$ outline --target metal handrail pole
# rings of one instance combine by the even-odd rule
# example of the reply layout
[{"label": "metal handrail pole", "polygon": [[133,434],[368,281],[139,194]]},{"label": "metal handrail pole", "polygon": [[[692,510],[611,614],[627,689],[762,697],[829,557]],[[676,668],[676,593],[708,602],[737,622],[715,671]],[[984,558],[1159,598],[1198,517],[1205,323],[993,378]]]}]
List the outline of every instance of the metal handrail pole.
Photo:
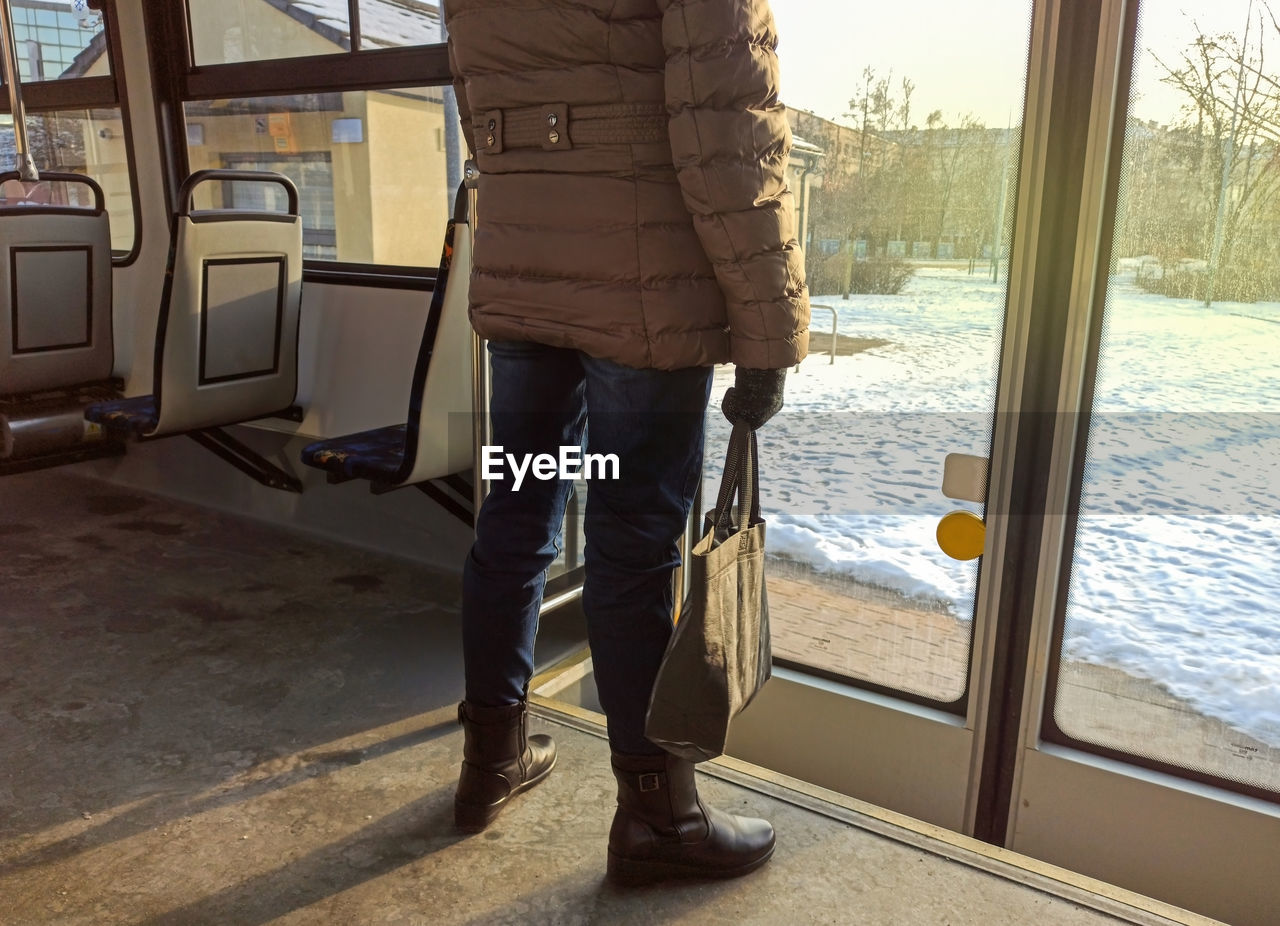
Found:
[{"label": "metal handrail pole", "polygon": [[488,408],[489,394],[487,378],[485,341],[472,330],[473,372],[473,455],[474,463],[473,502],[477,523],[481,506],[488,491],[488,482],[483,477],[483,448],[488,444]]},{"label": "metal handrail pole", "polygon": [[24,182],[35,182],[39,180],[39,174],[29,150],[25,121],[25,110],[22,99],[20,78],[18,69],[16,44],[10,0],[0,0],[0,59],[3,65],[5,81],[8,90],[15,140],[15,168]]},{"label": "metal handrail pole", "polygon": [[[471,326],[472,370],[473,457],[474,463],[473,495],[474,521],[477,526],[482,503],[488,492],[488,481],[483,478],[483,449],[489,442],[489,387],[486,343]],[[467,216],[473,242],[477,223],[477,202],[478,168],[473,160],[469,159],[464,164],[463,172],[468,203]]]},{"label": "metal handrail pole", "polygon": [[811,304],[810,309],[824,309],[830,311],[833,317],[832,324],[831,357],[829,363],[832,366],[835,362],[838,333],[839,314],[837,309],[832,306],[817,304]]}]

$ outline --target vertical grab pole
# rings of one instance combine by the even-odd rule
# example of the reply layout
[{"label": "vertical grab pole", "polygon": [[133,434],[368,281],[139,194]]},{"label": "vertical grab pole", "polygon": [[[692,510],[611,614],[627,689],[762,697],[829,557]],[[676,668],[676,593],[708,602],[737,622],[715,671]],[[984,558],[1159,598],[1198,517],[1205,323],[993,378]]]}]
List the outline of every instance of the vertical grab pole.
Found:
[{"label": "vertical grab pole", "polygon": [[[473,451],[474,467],[473,490],[474,517],[477,524],[482,503],[488,491],[488,483],[483,477],[482,455],[483,447],[489,443],[488,417],[489,393],[487,354],[484,341],[472,328],[471,336],[473,359]],[[474,161],[468,160],[465,165],[464,173],[468,199],[468,219],[474,236],[476,221],[476,190],[478,182],[478,172]]]},{"label": "vertical grab pole", "polygon": [[39,180],[39,175],[29,149],[21,91],[21,83],[18,70],[16,44],[10,0],[0,0],[0,59],[2,59],[5,81],[8,88],[15,140],[15,168],[23,181],[34,182]]},{"label": "vertical grab pole", "polygon": [[473,501],[475,514],[477,521],[481,506],[488,491],[488,482],[483,477],[483,449],[488,443],[488,390],[485,341],[473,330],[472,335],[473,367],[473,430],[475,470],[473,484]]}]

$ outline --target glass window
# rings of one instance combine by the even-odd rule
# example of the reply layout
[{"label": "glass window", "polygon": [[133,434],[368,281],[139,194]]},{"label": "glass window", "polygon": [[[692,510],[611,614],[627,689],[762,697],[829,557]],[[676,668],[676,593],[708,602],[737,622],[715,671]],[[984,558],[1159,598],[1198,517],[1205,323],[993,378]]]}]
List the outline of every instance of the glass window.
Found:
[{"label": "glass window", "polygon": [[200,65],[317,55],[341,52],[351,49],[348,0],[296,0],[292,2],[268,2],[264,0],[188,0],[194,64]]},{"label": "glass window", "polygon": [[[457,113],[446,115],[446,101],[440,87],[192,102],[185,104],[190,170],[209,168],[265,169],[286,174],[298,185],[304,224],[305,257],[394,266],[432,267],[438,264],[443,235],[464,158],[463,143],[454,127]],[[248,185],[246,191],[229,194],[236,197],[262,196]]]},{"label": "glass window", "polygon": [[438,43],[443,41],[437,5],[419,0],[359,0],[357,34],[353,41],[348,0],[243,0],[233,3],[226,0],[189,0],[194,63],[200,65],[330,54],[340,52]]},{"label": "glass window", "polygon": [[[299,205],[304,227],[303,258],[336,260],[338,256],[331,152],[325,152],[280,156],[273,160],[261,155],[224,157],[223,166],[233,169],[274,171],[289,177],[299,189]],[[223,194],[223,205],[243,209],[270,210],[285,208],[279,187],[266,184],[235,183],[226,185]]]},{"label": "glass window", "polygon": [[445,40],[442,34],[437,5],[411,0],[360,0],[359,8],[361,49],[368,49],[439,43]]},{"label": "glass window", "polygon": [[[27,118],[27,135],[34,161],[40,168],[87,174],[103,188],[110,217],[113,249],[118,252],[128,252],[133,248],[135,233],[134,209],[124,128],[120,110],[116,108],[29,114]],[[16,161],[12,116],[0,113],[0,163],[8,170]]]},{"label": "glass window", "polygon": [[72,12],[66,0],[11,0],[20,78],[24,81],[39,81],[111,74],[102,15],[94,11]]}]

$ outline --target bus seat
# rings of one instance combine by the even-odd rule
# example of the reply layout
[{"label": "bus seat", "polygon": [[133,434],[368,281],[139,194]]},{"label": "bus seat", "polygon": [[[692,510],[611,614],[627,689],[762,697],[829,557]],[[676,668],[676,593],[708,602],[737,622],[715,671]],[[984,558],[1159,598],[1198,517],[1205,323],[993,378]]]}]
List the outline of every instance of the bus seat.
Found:
[{"label": "bus seat", "polygon": [[[14,172],[0,173],[0,395],[9,396],[66,389],[109,380],[113,370],[111,235],[103,190],[92,178],[75,173],[45,172],[33,190]],[[92,202],[82,205],[58,201],[50,193],[48,182],[66,183],[68,192],[88,190]]]},{"label": "bus seat", "polygon": [[[97,404],[86,410],[87,418],[124,437],[149,438],[199,431],[274,415],[296,417],[297,359],[302,273],[302,228],[297,190],[287,177],[271,172],[204,170],[191,175],[181,189],[156,332],[153,393]],[[191,210],[191,199],[197,185],[210,182],[256,181],[283,186],[288,202],[288,213],[231,209]]]},{"label": "bus seat", "polygon": [[468,314],[468,284],[471,262],[471,234],[467,219],[467,189],[458,190],[453,217],[448,221],[440,264],[413,375],[406,423],[327,439],[309,445],[302,450],[302,462],[328,472],[331,483],[363,478],[372,482],[376,491],[415,485],[440,500],[426,485],[431,480],[452,477],[473,465],[472,338]]}]

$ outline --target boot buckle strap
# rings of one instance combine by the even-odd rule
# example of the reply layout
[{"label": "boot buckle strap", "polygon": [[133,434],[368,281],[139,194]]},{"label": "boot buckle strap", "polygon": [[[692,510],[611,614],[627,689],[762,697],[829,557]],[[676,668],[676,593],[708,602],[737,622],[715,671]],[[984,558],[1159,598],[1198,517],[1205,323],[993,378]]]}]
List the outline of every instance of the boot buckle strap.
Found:
[{"label": "boot buckle strap", "polygon": [[640,775],[638,781],[639,790],[642,792],[651,792],[661,790],[661,775],[658,773],[646,773]]}]

